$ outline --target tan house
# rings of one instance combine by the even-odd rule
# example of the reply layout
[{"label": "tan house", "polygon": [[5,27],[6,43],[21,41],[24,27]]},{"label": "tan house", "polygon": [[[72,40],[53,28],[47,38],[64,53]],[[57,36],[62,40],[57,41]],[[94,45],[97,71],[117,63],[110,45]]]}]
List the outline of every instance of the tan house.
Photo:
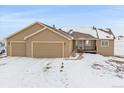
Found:
[{"label": "tan house", "polygon": [[[57,58],[68,57],[72,55],[72,52],[79,52],[96,53],[107,56],[112,56],[114,53],[114,36],[111,30],[109,29],[107,29],[107,31],[102,29],[98,29],[90,28],[96,33],[96,37],[92,35],[84,33],[83,33],[79,31],[69,30],[71,31],[66,32],[60,29],[55,28],[39,22],[35,22],[29,26],[10,36],[7,39],[7,52],[8,56],[18,56],[44,58]],[[104,33],[108,36],[104,36],[107,38],[100,38],[100,32]]]}]

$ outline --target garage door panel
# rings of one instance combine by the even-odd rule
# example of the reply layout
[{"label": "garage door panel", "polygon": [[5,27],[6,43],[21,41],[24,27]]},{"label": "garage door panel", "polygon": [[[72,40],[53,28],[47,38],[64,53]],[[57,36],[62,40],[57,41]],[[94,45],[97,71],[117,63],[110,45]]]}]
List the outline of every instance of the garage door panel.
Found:
[{"label": "garage door panel", "polygon": [[34,57],[48,58],[51,58],[62,57],[62,49],[63,51],[62,47],[62,43],[34,43],[33,46],[33,53]]},{"label": "garage door panel", "polygon": [[11,46],[11,53],[12,51],[11,55],[14,56],[26,56],[26,51],[25,47],[26,49],[25,43],[12,43]]}]

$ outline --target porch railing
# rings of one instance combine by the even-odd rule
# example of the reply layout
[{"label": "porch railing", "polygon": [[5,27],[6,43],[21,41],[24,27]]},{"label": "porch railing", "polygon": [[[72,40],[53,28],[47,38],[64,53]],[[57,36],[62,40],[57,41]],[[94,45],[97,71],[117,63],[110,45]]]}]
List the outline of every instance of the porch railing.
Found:
[{"label": "porch railing", "polygon": [[91,51],[96,50],[96,46],[85,46],[84,51]]},{"label": "porch railing", "polygon": [[77,52],[81,52],[88,51],[96,51],[96,46],[84,46],[86,47],[81,48],[83,47],[78,47],[77,50]]}]

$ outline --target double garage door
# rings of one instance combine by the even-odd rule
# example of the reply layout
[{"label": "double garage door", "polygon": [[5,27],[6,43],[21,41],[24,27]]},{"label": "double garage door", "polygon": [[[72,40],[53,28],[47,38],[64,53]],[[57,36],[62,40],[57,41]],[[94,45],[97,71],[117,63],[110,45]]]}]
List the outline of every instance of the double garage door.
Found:
[{"label": "double garage door", "polygon": [[[31,55],[32,57],[43,58],[55,58],[64,57],[64,43],[62,42],[42,42],[38,41],[40,42],[32,42],[31,47]],[[17,42],[19,43],[11,43],[11,55],[14,56],[26,56],[26,43],[22,42]]]},{"label": "double garage door", "polygon": [[57,58],[65,56],[64,55],[64,49],[63,51],[64,47],[64,44],[61,42],[33,42],[32,45],[32,51],[33,57],[36,57],[41,58],[39,57],[44,58],[53,58],[57,57]]}]

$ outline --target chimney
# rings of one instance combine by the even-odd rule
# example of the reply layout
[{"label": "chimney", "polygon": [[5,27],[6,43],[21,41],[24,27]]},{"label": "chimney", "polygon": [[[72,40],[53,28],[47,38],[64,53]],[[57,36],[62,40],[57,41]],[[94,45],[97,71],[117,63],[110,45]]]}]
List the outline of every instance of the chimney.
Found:
[{"label": "chimney", "polygon": [[97,27],[93,26],[93,30],[96,30],[96,28]]},{"label": "chimney", "polygon": [[53,27],[54,28],[56,28],[54,24]]},{"label": "chimney", "polygon": [[73,29],[70,29],[68,32],[69,34],[73,32]]},{"label": "chimney", "polygon": [[63,31],[61,30],[63,29],[59,28],[60,31]]}]

